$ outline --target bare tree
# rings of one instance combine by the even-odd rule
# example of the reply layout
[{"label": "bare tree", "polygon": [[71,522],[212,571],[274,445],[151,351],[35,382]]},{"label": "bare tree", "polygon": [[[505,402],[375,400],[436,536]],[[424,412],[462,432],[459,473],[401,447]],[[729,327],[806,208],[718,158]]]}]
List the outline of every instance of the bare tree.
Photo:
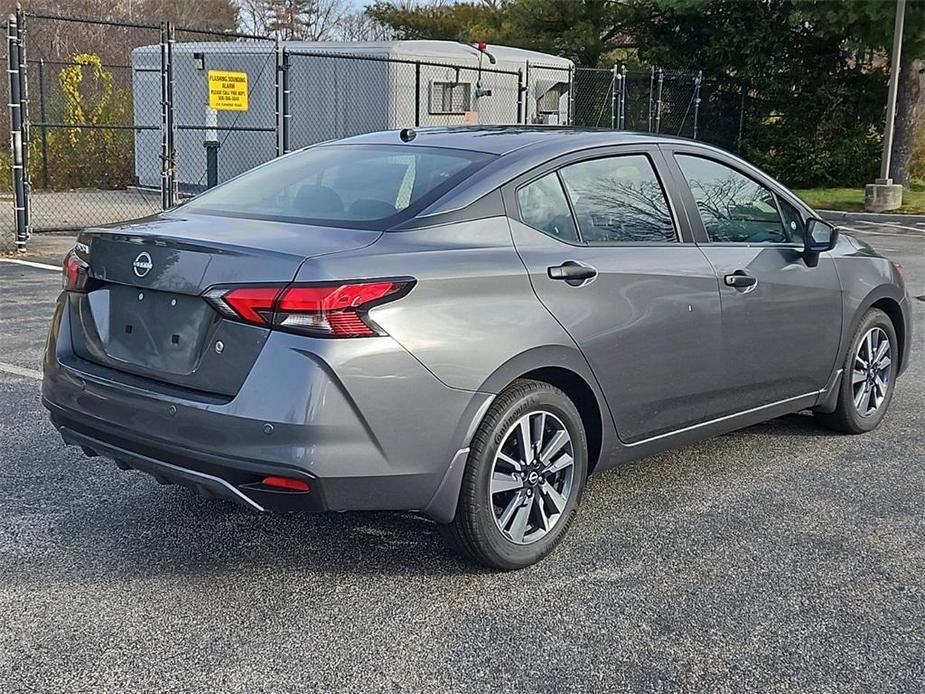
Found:
[{"label": "bare tree", "polygon": [[344,14],[341,18],[334,33],[334,39],[341,41],[384,41],[394,39],[394,32],[388,27],[377,21],[363,11],[357,11]]},{"label": "bare tree", "polygon": [[311,41],[330,40],[334,38],[342,18],[348,11],[347,0],[262,0],[243,0],[246,4],[245,15],[247,20],[266,33],[278,36],[284,40],[306,40]]}]

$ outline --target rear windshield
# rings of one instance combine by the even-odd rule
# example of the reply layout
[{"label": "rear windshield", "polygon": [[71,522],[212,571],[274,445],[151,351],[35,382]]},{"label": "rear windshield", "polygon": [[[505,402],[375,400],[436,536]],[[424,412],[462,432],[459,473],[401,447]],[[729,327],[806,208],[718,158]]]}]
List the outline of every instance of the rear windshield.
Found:
[{"label": "rear windshield", "polygon": [[184,209],[209,214],[281,221],[291,221],[343,227],[360,225],[365,228],[380,229],[413,215],[492,159],[494,155],[460,150],[395,145],[325,145],[301,151],[268,163],[198,196],[184,205]]}]

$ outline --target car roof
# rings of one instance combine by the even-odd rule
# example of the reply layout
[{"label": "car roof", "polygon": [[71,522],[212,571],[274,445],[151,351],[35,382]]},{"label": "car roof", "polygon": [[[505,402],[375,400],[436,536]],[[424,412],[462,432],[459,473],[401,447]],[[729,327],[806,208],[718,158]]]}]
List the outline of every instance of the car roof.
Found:
[{"label": "car roof", "polygon": [[[564,126],[534,125],[509,125],[505,126],[461,126],[414,128],[369,133],[338,140],[337,144],[403,144],[409,146],[424,146],[456,149],[500,155],[506,155],[525,148],[536,149],[548,148],[557,151],[598,146],[652,142],[676,142],[693,143],[691,140],[647,133],[640,133],[599,128],[579,128]],[[406,139],[411,132],[415,133],[412,139]],[[404,131],[406,138],[401,138]]]}]

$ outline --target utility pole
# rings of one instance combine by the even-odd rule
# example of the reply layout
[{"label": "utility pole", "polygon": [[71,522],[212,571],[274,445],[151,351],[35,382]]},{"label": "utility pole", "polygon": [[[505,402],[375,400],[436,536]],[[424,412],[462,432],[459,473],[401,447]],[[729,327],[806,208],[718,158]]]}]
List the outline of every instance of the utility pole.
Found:
[{"label": "utility pole", "polygon": [[897,209],[902,205],[902,186],[893,182],[889,175],[892,150],[900,68],[905,7],[905,0],[897,0],[896,8],[887,105],[880,173],[880,177],[872,184],[865,185],[865,210],[879,212]]}]

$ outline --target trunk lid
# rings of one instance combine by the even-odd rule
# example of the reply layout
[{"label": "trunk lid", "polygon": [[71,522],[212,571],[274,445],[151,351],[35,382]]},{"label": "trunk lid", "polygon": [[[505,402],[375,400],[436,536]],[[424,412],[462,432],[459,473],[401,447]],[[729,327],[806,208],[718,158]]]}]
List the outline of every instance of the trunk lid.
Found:
[{"label": "trunk lid", "polygon": [[269,332],[266,328],[225,320],[200,296],[207,288],[227,284],[283,285],[292,281],[302,263],[308,258],[360,248],[375,242],[381,232],[199,215],[183,215],[182,210],[130,225],[88,230],[78,236],[77,253],[89,263],[89,276],[98,281],[90,293],[69,295],[74,353],[100,365],[173,385],[229,396],[235,395],[259,354]]}]

